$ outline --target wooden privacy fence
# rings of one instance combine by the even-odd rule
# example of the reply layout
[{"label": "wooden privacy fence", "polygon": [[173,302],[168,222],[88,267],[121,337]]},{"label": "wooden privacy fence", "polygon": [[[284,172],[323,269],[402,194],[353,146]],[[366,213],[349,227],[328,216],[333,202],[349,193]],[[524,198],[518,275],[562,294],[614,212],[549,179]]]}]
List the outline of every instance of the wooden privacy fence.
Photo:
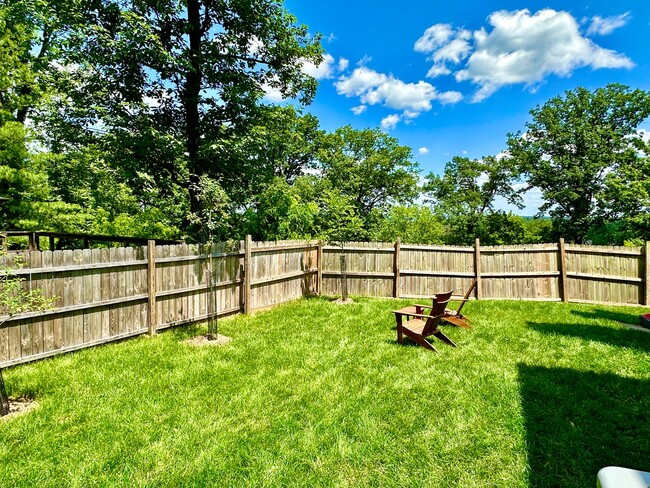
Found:
[{"label": "wooden privacy fence", "polygon": [[481,246],[477,238],[474,247],[414,245],[399,243],[347,243],[343,246],[323,246],[322,293],[336,295],[342,293],[342,256],[345,260],[348,292],[353,295],[404,298],[428,297],[437,292],[452,289],[461,292],[468,288],[473,280],[477,280],[476,298],[493,299],[514,299],[650,305],[650,242],[644,247],[565,245],[563,239],[557,244],[502,246]]},{"label": "wooden privacy fence", "polygon": [[[253,242],[248,238],[242,242],[213,244],[210,249],[185,244],[161,246],[150,240],[147,246],[57,251],[34,251],[20,253],[25,265],[13,273],[24,279],[23,286],[41,289],[46,297],[56,297],[55,309],[11,317],[0,317],[0,368],[108,342],[188,323],[205,320],[210,316],[220,316],[241,312],[249,313],[317,292],[317,271],[318,243],[314,241]],[[16,254],[11,252],[6,258],[8,265]]]},{"label": "wooden privacy fence", "polygon": [[21,253],[26,265],[14,273],[25,279],[24,286],[41,289],[46,297],[56,296],[56,309],[0,319],[0,367],[8,366],[179,325],[240,312],[248,313],[316,293],[340,295],[344,259],[348,290],[351,295],[405,298],[428,297],[439,291],[453,289],[464,292],[476,278],[476,298],[495,299],[516,299],[650,305],[650,247],[621,247],[568,245],[564,243],[517,246],[481,246],[478,239],[473,247],[412,245],[400,243],[347,243],[343,246],[326,246],[314,241],[254,242],[248,237],[245,241],[215,244],[205,249],[184,244],[161,246],[150,240],[146,246],[60,251],[34,251]]}]

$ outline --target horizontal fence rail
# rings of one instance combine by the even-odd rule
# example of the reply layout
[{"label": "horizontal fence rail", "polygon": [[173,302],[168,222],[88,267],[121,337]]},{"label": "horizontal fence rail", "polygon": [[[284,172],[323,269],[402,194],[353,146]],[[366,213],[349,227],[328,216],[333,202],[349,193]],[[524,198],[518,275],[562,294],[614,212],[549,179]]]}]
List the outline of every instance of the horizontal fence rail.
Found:
[{"label": "horizontal fence rail", "polygon": [[477,280],[474,299],[512,299],[650,305],[650,246],[631,247],[568,245],[564,243],[517,246],[481,246],[477,239],[474,246],[431,246],[410,244],[353,242],[335,246],[312,241],[253,242],[248,236],[244,241],[214,244],[210,247],[181,244],[162,245],[150,240],[145,246],[57,251],[22,251],[4,256],[6,269],[18,254],[26,264],[11,273],[23,279],[23,286],[41,290],[45,297],[56,297],[54,309],[0,318],[0,367],[4,367],[167,328],[241,312],[250,313],[313,294],[341,295],[344,279],[351,295],[375,297],[420,298],[451,289],[462,292]]},{"label": "horizontal fence rail", "polygon": [[322,291],[327,294],[337,295],[342,292],[343,268],[349,293],[363,296],[417,298],[429,297],[439,291],[453,289],[459,292],[465,290],[476,280],[475,298],[492,299],[516,299],[604,303],[638,305],[650,305],[650,244],[643,247],[596,246],[586,245],[565,245],[563,240],[556,244],[505,246],[482,246],[477,239],[474,246],[434,246],[393,243],[346,243],[342,246],[323,246]]},{"label": "horizontal fence rail", "polygon": [[146,246],[72,250],[9,252],[1,268],[10,268],[15,256],[21,256],[24,265],[10,273],[24,280],[22,284],[26,289],[40,289],[45,297],[55,297],[55,306],[50,310],[0,317],[0,368],[54,355],[180,325],[241,312],[253,312],[317,292],[319,242],[312,241],[253,242],[250,238],[240,242],[215,244],[210,247],[181,244],[163,245],[151,240]]}]

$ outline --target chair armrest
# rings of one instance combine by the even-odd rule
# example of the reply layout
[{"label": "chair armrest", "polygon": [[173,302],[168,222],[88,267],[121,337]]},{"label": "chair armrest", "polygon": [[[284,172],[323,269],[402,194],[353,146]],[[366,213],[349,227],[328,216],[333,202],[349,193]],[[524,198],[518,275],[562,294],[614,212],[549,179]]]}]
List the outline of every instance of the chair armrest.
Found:
[{"label": "chair armrest", "polygon": [[401,315],[401,316],[405,315],[411,317],[416,317],[424,319],[443,317],[446,315],[444,313],[432,316],[432,315],[419,314],[407,313],[402,312],[398,310],[393,310],[392,312],[397,315]]},{"label": "chair armrest", "polygon": [[449,301],[462,302],[466,302],[471,300],[468,297],[467,299],[463,297],[456,298],[452,297]]}]

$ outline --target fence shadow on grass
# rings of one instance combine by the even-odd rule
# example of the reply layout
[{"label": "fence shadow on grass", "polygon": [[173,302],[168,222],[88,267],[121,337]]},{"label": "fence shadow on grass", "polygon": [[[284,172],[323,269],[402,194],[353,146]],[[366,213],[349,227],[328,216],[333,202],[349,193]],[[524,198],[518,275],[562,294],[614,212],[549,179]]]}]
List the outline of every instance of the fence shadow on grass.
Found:
[{"label": "fence shadow on grass", "polygon": [[550,368],[519,364],[519,377],[523,411],[525,422],[530,472],[530,487],[576,487],[595,486],[596,475],[599,469],[608,465],[616,465],[650,471],[650,395],[650,381],[626,378],[611,374],[584,372],[562,368]]},{"label": "fence shadow on grass", "polygon": [[596,322],[592,323],[564,323],[534,322],[528,321],[527,326],[532,329],[544,334],[553,334],[579,338],[586,340],[595,341],[614,346],[628,348],[638,350],[644,352],[650,352],[650,333],[638,330],[628,329],[616,329],[600,325]]}]

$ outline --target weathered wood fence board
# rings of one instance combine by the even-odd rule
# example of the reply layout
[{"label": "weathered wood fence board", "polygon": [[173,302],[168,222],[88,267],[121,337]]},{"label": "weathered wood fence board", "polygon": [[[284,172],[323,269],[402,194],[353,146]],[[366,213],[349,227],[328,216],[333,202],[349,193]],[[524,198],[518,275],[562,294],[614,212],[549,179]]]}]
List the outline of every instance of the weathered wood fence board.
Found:
[{"label": "weathered wood fence board", "polygon": [[318,242],[314,241],[306,243],[299,241],[285,241],[280,246],[274,242],[252,242],[250,271],[251,309],[261,309],[316,293],[317,260]]},{"label": "weathered wood fence board", "polygon": [[400,250],[401,254],[399,260],[401,264],[400,275],[400,296],[411,297],[432,296],[431,290],[446,291],[453,289],[459,290],[467,288],[474,276],[474,267],[473,248],[460,247],[454,246],[444,247],[434,246],[430,247],[420,246],[411,246],[403,244]]},{"label": "weathered wood fence board", "polygon": [[[21,252],[25,264],[14,273],[24,279],[22,287],[40,288],[46,297],[56,297],[54,309],[12,317],[0,317],[0,368],[173,326],[238,312],[244,309],[244,288],[249,282],[251,291],[249,307],[251,311],[262,309],[316,292],[318,241],[284,241],[267,243],[252,243],[250,265],[252,272],[247,278],[244,274],[244,242],[212,244],[211,248],[183,244],[154,246],[150,256],[146,247]],[[9,268],[16,252],[3,259]],[[148,290],[151,282],[156,289]],[[150,313],[153,324],[149,329]]]},{"label": "weathered wood fence board", "polygon": [[393,297],[394,255],[394,243],[387,243],[350,242],[345,244],[342,248],[338,246],[324,246],[323,251],[323,260],[322,269],[323,283],[322,294],[333,295],[341,293],[341,282],[342,267],[345,262],[349,294],[373,297]]},{"label": "weathered wood fence board", "polygon": [[509,246],[480,247],[481,278],[483,298],[547,299],[551,300],[560,299],[558,246],[545,245]]},{"label": "weathered wood fence board", "polygon": [[[337,296],[342,290],[340,256],[346,257],[348,288],[351,294],[386,297],[428,297],[442,290],[454,289],[458,293],[468,288],[473,280],[478,280],[477,297],[489,299],[514,299],[650,305],[650,253],[642,247],[591,246],[584,245],[544,244],[512,246],[480,246],[478,240],[474,247],[411,245],[400,243],[346,243],[342,246],[324,246],[323,251],[323,293]],[[373,281],[381,286],[372,286]]]},{"label": "weathered wood fence board", "polygon": [[[55,309],[13,317],[0,317],[0,368],[182,324],[244,311],[251,312],[316,293],[339,296],[344,262],[349,294],[376,297],[429,297],[439,291],[452,289],[463,293],[476,278],[479,283],[476,294],[477,298],[547,300],[650,305],[650,248],[565,245],[563,241],[558,244],[483,247],[478,241],[471,247],[353,242],[338,246],[324,246],[316,241],[253,242],[249,240],[201,247],[184,244],[115,248],[21,252],[23,266],[14,273],[24,279],[23,287],[40,288],[46,297],[56,297]],[[1,258],[8,267],[16,253]]]},{"label": "weathered wood fence board", "polygon": [[645,284],[648,278],[645,274],[646,259],[643,247],[597,246],[566,246],[567,275],[567,292],[569,301],[638,304],[645,304]]}]

